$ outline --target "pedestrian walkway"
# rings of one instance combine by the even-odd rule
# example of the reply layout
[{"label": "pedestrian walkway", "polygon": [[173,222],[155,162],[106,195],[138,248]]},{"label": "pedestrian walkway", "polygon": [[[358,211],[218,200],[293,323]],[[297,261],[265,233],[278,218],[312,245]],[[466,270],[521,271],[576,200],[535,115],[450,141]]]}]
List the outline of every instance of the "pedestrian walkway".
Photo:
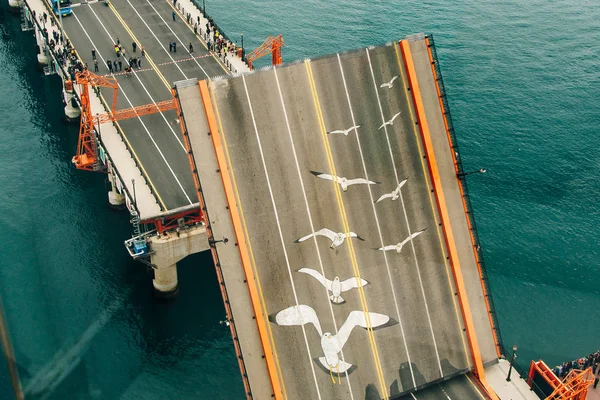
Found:
[{"label": "pedestrian walkway", "polygon": [[[198,37],[202,40],[205,45],[208,43],[215,43],[215,35],[217,30],[213,23],[206,18],[203,13],[192,0],[174,0],[173,3],[177,11],[192,30],[197,26]],[[238,56],[236,52],[228,52],[225,58],[223,55],[217,55],[220,59],[224,59],[229,68],[232,73],[241,73],[250,71],[250,70],[246,63]],[[224,32],[220,32],[219,35],[223,36]],[[210,28],[207,32],[207,23]],[[216,52],[212,51],[212,53],[217,54]]]}]

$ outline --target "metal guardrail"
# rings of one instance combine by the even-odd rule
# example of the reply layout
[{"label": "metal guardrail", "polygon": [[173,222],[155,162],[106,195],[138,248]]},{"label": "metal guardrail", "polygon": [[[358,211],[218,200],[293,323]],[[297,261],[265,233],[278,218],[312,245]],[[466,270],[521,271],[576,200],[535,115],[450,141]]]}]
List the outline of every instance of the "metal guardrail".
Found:
[{"label": "metal guardrail", "polygon": [[451,148],[455,155],[457,172],[462,185],[464,199],[466,204],[468,218],[470,223],[471,231],[474,240],[475,250],[477,252],[481,274],[481,278],[485,286],[487,295],[487,300],[489,307],[489,312],[493,321],[495,334],[498,342],[499,348],[503,351],[505,350],[503,344],[495,307],[492,296],[482,249],[475,220],[466,178],[463,167],[459,149],[458,142],[453,124],[445,88],[433,36],[432,34],[425,35],[429,39],[431,53],[434,60],[434,66],[437,77],[437,82],[439,87],[441,100],[444,107],[445,118],[447,122],[448,128],[452,143]]}]

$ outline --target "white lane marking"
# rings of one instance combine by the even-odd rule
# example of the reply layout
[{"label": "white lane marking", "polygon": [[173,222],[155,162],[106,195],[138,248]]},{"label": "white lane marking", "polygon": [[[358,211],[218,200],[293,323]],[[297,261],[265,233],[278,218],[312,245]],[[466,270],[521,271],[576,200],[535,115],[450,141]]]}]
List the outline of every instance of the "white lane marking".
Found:
[{"label": "white lane marking", "polygon": [[[392,279],[392,275],[390,265],[386,253],[383,252],[386,268],[388,275],[389,281],[400,328],[410,370],[413,386],[416,387],[416,383],[410,355],[409,352],[398,303],[398,301]],[[352,120],[352,124],[356,125],[354,115],[343,68],[339,54],[337,54],[338,61],[343,82],[348,105]],[[376,224],[381,245],[383,248],[384,244],[381,228],[375,206],[373,194],[370,185],[367,185],[371,204]],[[367,180],[369,179],[358,132],[356,129],[355,134],[363,168],[363,171]]]},{"label": "white lane marking", "polygon": [[[260,138],[257,127],[252,105],[249,94],[245,78],[245,76],[242,76],[244,86],[253,124],[258,144],[260,154],[269,192],[272,205],[278,229],[280,239],[287,267],[294,298],[297,306],[299,306],[299,302],[295,286],[289,259],[284,240],[280,221],[268,173]],[[308,354],[309,362],[312,372],[315,385],[319,400],[321,398],[314,367],[313,358],[311,354],[304,325],[302,325],[302,329],[305,343]]]},{"label": "white lane marking", "polygon": [[[180,145],[183,151],[187,154],[187,152],[180,138],[178,133],[176,133],[172,127],[170,122],[166,118],[163,113],[164,112],[159,112],[165,122]],[[134,75],[150,99],[153,104],[156,105],[156,103],[154,99],[149,92],[146,87],[142,82],[135,69],[131,69]],[[112,43],[117,43],[112,37],[105,26],[100,19],[91,6],[90,9],[102,27],[106,34],[110,39]],[[124,58],[124,62],[128,63],[128,60]],[[194,204],[191,201],[190,199],[190,204]]]},{"label": "white lane marking", "polygon": [[[416,268],[422,294],[426,310],[428,322],[429,324],[437,359],[440,376],[444,377],[434,332],[426,296],[422,280],[421,274],[413,240],[409,240],[411,245]],[[370,71],[377,99],[382,121],[385,122],[385,120],[378,88],[376,83],[370,56],[369,49],[366,49],[366,52],[369,64]],[[400,184],[388,133],[388,126],[384,124],[384,129],[392,165],[397,185]],[[404,217],[409,235],[412,235],[404,201],[402,191],[400,191],[400,196]]]},{"label": "white lane marking", "polygon": [[418,400],[416,396],[415,397],[414,393],[411,392],[411,395],[414,400]]},{"label": "white lane marking", "polygon": [[[299,164],[294,142],[288,116],[283,97],[277,72],[278,67],[273,69],[277,86],[285,120],[294,158],[296,168],[303,196],[311,231],[314,235],[315,230],[311,212],[309,206],[305,187],[303,182],[301,170]],[[313,240],[317,255],[322,275],[325,276],[324,266],[318,244],[316,236],[313,236]],[[338,329],[332,304],[328,302],[331,315],[335,331],[337,333]],[[354,398],[351,385],[347,371],[345,373],[350,394],[351,399],[354,400]],[[342,361],[346,362],[343,351],[340,352]],[[327,288],[325,288],[326,297],[329,298],[329,293]]]},{"label": "white lane marking", "polygon": [[[173,170],[151,134],[143,120],[138,115],[138,119],[154,145],[173,176],[184,194],[188,200],[190,204],[193,204]],[[101,59],[104,63],[104,65],[107,65],[106,60],[102,55],[98,48],[92,40],[79,19],[74,12],[72,14],[75,18],[89,41],[96,50],[97,54]],[[120,86],[120,91],[124,96],[126,100],[132,108],[134,107],[132,103],[124,90]]]},{"label": "white lane marking", "polygon": [[[161,19],[173,34],[182,45],[183,49],[184,47],[188,53],[191,54],[187,46],[171,28],[169,24],[165,21],[161,14],[154,7],[150,2],[150,1],[146,0],[147,2],[155,12],[157,16]],[[207,78],[211,78],[197,60],[194,60],[198,66],[203,72]],[[210,55],[210,50],[208,50],[208,51]]]},{"label": "white lane marking", "polygon": [[161,48],[165,51],[174,64],[179,70],[186,80],[189,79],[183,71],[170,54],[163,45],[161,41],[158,39],[153,31],[131,3],[129,0],[127,0],[128,5],[129,4],[136,14],[147,28],[159,44]]}]

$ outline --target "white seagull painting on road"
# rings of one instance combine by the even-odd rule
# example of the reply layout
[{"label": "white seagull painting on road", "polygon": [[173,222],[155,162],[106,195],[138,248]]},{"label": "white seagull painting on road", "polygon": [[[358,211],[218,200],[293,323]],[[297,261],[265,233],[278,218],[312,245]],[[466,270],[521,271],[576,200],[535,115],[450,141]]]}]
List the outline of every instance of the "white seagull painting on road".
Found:
[{"label": "white seagull painting on road", "polygon": [[390,81],[382,84],[381,83],[380,88],[384,88],[384,87],[388,88],[392,88],[393,86],[393,82],[399,77],[397,76],[393,76]]},{"label": "white seagull painting on road", "polygon": [[314,309],[306,305],[299,305],[290,307],[279,312],[274,316],[269,317],[270,321],[282,326],[301,326],[309,323],[313,325],[321,338],[320,342],[324,357],[319,357],[318,361],[330,374],[332,381],[334,381],[332,373],[337,371],[339,380],[339,374],[347,372],[351,373],[355,366],[340,359],[338,355],[342,350],[354,328],[358,326],[367,329],[372,329],[395,324],[395,321],[388,316],[382,314],[371,312],[366,313],[362,311],[351,311],[346,320],[335,335],[329,332],[323,333],[318,317]]},{"label": "white seagull painting on road", "polygon": [[333,304],[342,304],[346,302],[341,295],[342,292],[348,291],[354,288],[362,287],[368,284],[368,281],[355,277],[350,278],[343,281],[337,276],[332,281],[326,278],[316,270],[308,268],[302,268],[297,271],[299,272],[307,274],[313,277],[332,293],[329,298]]},{"label": "white seagull painting on road", "polygon": [[357,129],[362,126],[360,124],[351,127],[345,130],[338,130],[328,131],[325,133],[330,134],[343,134],[346,136],[353,130]]},{"label": "white seagull painting on road", "polygon": [[361,184],[366,184],[371,185],[381,183],[379,182],[372,181],[362,178],[350,179],[344,178],[346,177],[333,176],[329,174],[322,173],[314,171],[310,171],[311,173],[319,178],[323,179],[337,182],[341,187],[344,192],[347,191],[348,187],[352,185]]},{"label": "white seagull painting on road", "polygon": [[402,112],[398,112],[388,121],[384,122],[378,129],[379,130],[388,125],[392,126],[394,121],[401,113]]},{"label": "white seagull painting on road", "polygon": [[376,250],[383,251],[387,251],[396,250],[397,253],[401,253],[401,251],[404,245],[421,234],[426,230],[424,228],[423,230],[415,232],[410,235],[403,241],[395,245],[390,245],[379,248]]},{"label": "white seagull painting on road", "polygon": [[365,240],[353,232],[346,233],[342,232],[335,232],[327,228],[324,228],[305,236],[295,241],[295,243],[300,243],[314,236],[323,236],[329,238],[332,242],[329,248],[333,249],[344,243],[346,238],[356,238],[362,241]]},{"label": "white seagull painting on road", "polygon": [[405,179],[397,186],[395,190],[390,193],[385,194],[379,197],[375,202],[376,203],[377,203],[385,199],[389,198],[393,201],[397,200],[399,197],[401,188],[406,184],[407,180],[408,179]]}]

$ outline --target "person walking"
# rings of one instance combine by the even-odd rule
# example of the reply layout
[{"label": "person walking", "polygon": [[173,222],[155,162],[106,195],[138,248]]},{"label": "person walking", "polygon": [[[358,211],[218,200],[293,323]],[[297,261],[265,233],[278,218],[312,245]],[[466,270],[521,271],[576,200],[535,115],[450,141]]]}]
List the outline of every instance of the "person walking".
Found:
[{"label": "person walking", "polygon": [[176,52],[176,42],[173,42],[173,52],[177,53]]},{"label": "person walking", "polygon": [[137,58],[137,65],[138,69],[141,68],[141,58]]},{"label": "person walking", "polygon": [[121,53],[118,45],[115,45],[115,51],[117,58],[119,58]]},{"label": "person walking", "polygon": [[123,70],[122,69],[122,62],[119,58],[118,63],[119,67],[119,71]]},{"label": "person walking", "polygon": [[137,44],[134,42],[132,42],[132,49],[135,54],[137,48]]},{"label": "person walking", "polygon": [[142,57],[145,57],[145,50],[144,46],[141,46],[141,53]]},{"label": "person walking", "polygon": [[99,60],[94,59],[94,72],[97,73],[99,72],[98,61]]},{"label": "person walking", "polygon": [[117,36],[117,45],[120,45],[120,40]]},{"label": "person walking", "polygon": [[113,65],[111,60],[110,59],[106,61],[107,65],[108,68],[110,73],[112,74],[113,72]]},{"label": "person walking", "polygon": [[113,63],[114,70],[115,72],[118,71],[118,65],[116,60],[114,60]]},{"label": "person walking", "polygon": [[190,54],[193,54],[193,46],[191,42],[189,44],[189,50]]},{"label": "person walking", "polygon": [[172,42],[169,42],[169,52],[172,52],[173,50],[173,46]]},{"label": "person walking", "polygon": [[172,13],[172,17],[173,21],[176,21],[176,14],[174,10]]},{"label": "person walking", "polygon": [[91,51],[92,59],[95,60],[96,60],[96,52],[94,48],[93,47]]}]

